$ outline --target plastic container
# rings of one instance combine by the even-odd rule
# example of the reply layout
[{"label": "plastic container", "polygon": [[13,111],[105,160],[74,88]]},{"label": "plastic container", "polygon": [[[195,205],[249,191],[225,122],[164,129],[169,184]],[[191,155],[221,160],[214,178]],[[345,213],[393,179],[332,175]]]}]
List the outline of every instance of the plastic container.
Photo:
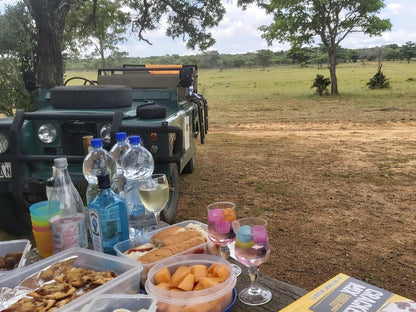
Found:
[{"label": "plastic container", "polygon": [[22,239],[18,240],[0,241],[0,256],[4,257],[7,253],[9,253],[22,252],[22,256],[17,266],[17,268],[12,270],[8,270],[0,271],[0,277],[15,271],[19,268],[21,268],[25,266],[27,259],[29,251],[30,251],[31,245],[30,241],[26,239]]},{"label": "plastic container", "polygon": [[[233,294],[233,290],[236,284],[236,277],[230,263],[220,257],[211,255],[203,254],[205,255],[184,255],[171,257],[159,262],[150,269],[145,285],[145,289],[148,295],[155,297],[158,303],[158,312],[179,311],[197,312],[220,312],[228,309],[234,298]],[[190,266],[198,264],[202,264],[208,267],[214,263],[225,264],[229,272],[229,276],[225,281],[218,285],[206,289],[195,291],[172,291],[163,289],[155,285],[154,280],[154,275],[162,268],[167,267],[172,275],[180,265]]]},{"label": "plastic container", "polygon": [[[74,262],[74,266],[79,267],[86,268],[98,271],[111,270],[119,275],[116,278],[70,302],[55,311],[64,312],[75,311],[79,312],[80,308],[75,309],[74,307],[82,307],[87,304],[95,297],[100,294],[129,293],[138,293],[140,289],[139,277],[143,267],[139,263],[135,263],[122,258],[78,247],[74,247],[17,270],[14,274],[6,274],[0,278],[0,286],[13,288],[19,285],[22,281],[55,263],[63,261],[72,257],[77,257]],[[0,301],[0,309],[2,308]]]},{"label": "plastic container", "polygon": [[[187,225],[191,223],[198,225],[203,229],[207,231],[207,225],[198,221],[192,220],[188,220],[182,222],[165,227],[159,229],[154,231],[150,232],[144,234],[116,244],[114,245],[114,249],[117,255],[132,260],[132,258],[123,253],[129,249],[149,242],[151,237],[156,233],[168,228],[175,226],[185,227]],[[209,247],[208,249],[209,241],[199,245],[177,254],[177,255],[196,254],[209,254]],[[159,262],[154,262],[147,264],[142,264],[143,268],[141,276],[142,283],[144,283],[147,277],[147,273],[153,265]],[[172,258],[173,256],[166,258],[167,259]],[[141,262],[135,261],[139,263]]]},{"label": "plastic container", "polygon": [[150,296],[146,295],[139,295],[114,294],[112,295],[100,295],[96,297],[87,305],[82,308],[81,312],[89,312],[93,311],[98,312],[112,312],[116,309],[127,309],[131,311],[131,312],[135,312],[141,309],[147,309],[148,312],[157,312],[156,299]]}]

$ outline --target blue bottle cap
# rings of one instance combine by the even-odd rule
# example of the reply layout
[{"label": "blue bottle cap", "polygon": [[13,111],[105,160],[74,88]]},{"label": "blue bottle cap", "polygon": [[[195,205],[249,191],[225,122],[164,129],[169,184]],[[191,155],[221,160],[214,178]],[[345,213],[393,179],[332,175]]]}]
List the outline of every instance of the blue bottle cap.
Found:
[{"label": "blue bottle cap", "polygon": [[117,132],[115,135],[116,141],[125,141],[127,138],[126,132]]},{"label": "blue bottle cap", "polygon": [[129,139],[130,144],[135,145],[140,144],[141,141],[141,137],[137,135],[135,136],[130,136]]},{"label": "blue bottle cap", "polygon": [[92,139],[91,142],[91,147],[96,148],[101,147],[103,146],[103,142],[101,138],[94,138],[96,139]]}]

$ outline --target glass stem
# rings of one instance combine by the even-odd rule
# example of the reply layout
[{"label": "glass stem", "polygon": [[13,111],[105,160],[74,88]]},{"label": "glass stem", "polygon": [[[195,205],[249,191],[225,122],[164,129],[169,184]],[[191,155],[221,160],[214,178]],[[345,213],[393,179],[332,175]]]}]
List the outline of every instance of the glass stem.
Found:
[{"label": "glass stem", "polygon": [[160,217],[160,212],[154,212],[155,219],[156,223],[156,228],[159,229]]},{"label": "glass stem", "polygon": [[221,245],[220,248],[220,254],[222,258],[223,259],[225,260],[229,258],[230,254],[230,253],[229,249],[227,245]]},{"label": "glass stem", "polygon": [[255,291],[259,288],[256,286],[256,282],[259,275],[259,270],[257,266],[250,266],[248,269],[248,271],[251,283],[250,284],[250,289],[253,291]]}]

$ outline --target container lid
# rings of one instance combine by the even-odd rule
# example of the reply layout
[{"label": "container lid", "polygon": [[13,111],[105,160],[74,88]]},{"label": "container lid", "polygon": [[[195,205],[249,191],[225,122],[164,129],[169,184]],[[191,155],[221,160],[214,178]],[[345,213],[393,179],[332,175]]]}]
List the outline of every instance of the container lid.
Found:
[{"label": "container lid", "polygon": [[118,141],[125,141],[127,138],[126,132],[117,132],[115,136],[117,142]]},{"label": "container lid", "polygon": [[141,137],[137,135],[138,136],[130,136],[129,139],[130,144],[135,145],[140,144],[141,140]]},{"label": "container lid", "polygon": [[92,139],[91,142],[91,147],[96,148],[101,147],[103,146],[103,142],[101,138],[94,138],[96,139]]},{"label": "container lid", "polygon": [[54,159],[54,166],[57,168],[63,168],[68,166],[68,163],[66,158],[58,158]]}]

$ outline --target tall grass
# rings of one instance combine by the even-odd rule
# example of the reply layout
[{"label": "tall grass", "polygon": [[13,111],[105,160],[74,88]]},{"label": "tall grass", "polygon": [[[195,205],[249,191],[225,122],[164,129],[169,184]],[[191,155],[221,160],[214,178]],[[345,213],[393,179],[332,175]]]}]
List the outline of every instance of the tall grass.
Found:
[{"label": "tall grass", "polygon": [[[390,81],[391,88],[382,90],[370,90],[365,85],[377,71],[378,63],[359,63],[340,64],[337,68],[338,85],[340,94],[336,96],[319,96],[315,94],[315,89],[310,89],[317,73],[329,78],[329,71],[325,69],[319,69],[315,66],[301,67],[297,65],[268,67],[264,70],[260,68],[224,69],[199,70],[198,85],[198,92],[202,94],[207,98],[210,108],[210,125],[217,126],[240,123],[303,122],[317,122],[342,120],[356,122],[370,122],[412,120],[416,119],[415,101],[416,97],[416,63],[394,62],[384,62],[382,71]],[[92,72],[68,72],[65,77],[80,76],[95,80],[97,76]]]}]

